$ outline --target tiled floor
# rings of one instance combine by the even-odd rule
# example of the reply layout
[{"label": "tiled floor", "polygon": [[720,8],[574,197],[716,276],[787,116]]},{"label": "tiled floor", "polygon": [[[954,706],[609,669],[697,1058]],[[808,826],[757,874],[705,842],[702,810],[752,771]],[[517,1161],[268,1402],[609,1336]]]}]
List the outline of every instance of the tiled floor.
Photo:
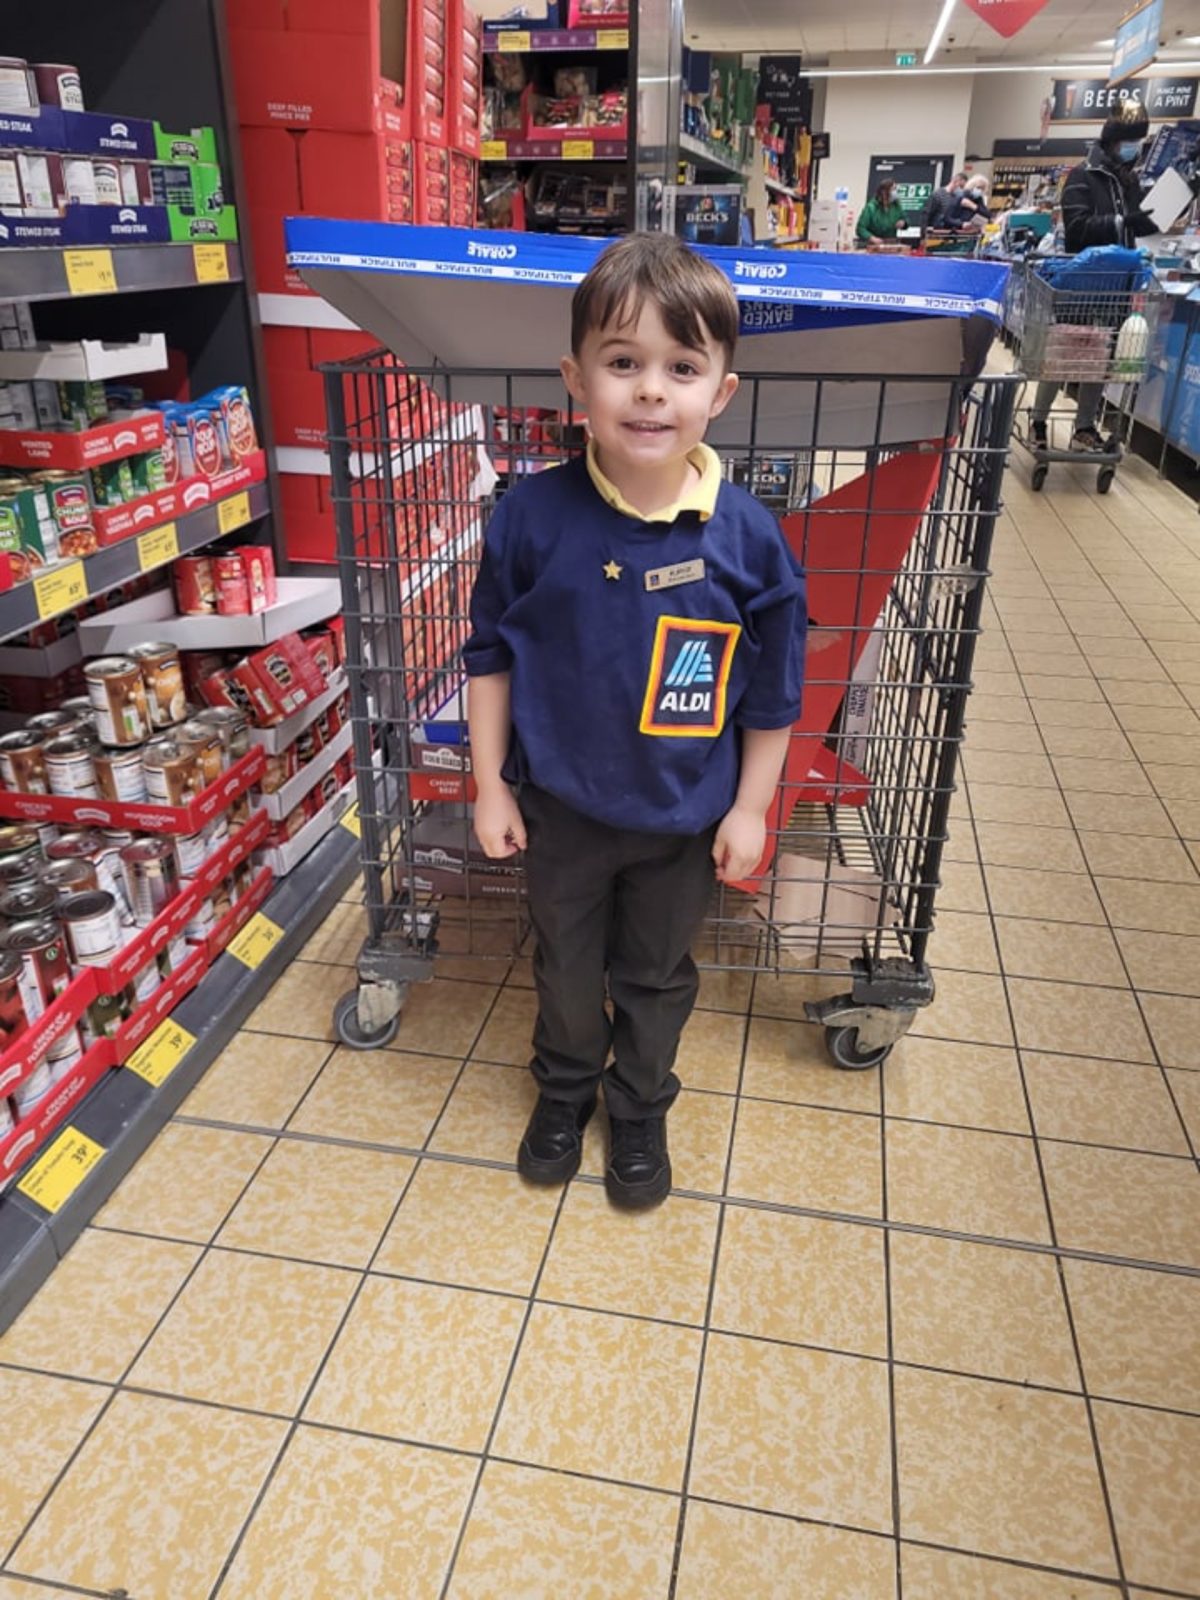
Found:
[{"label": "tiled floor", "polygon": [[671,1120],[679,1193],[651,1216],[617,1216],[603,1200],[601,1129],[589,1130],[583,1177],[562,1194],[522,1189],[510,1164],[533,1094],[523,1063],[533,1003],[524,963],[505,976],[462,961],[412,999],[396,1049],[360,1056],[334,1047],[329,1020],[363,930],[354,904],[341,905],[0,1345],[0,1401],[8,1441],[0,1505],[1,1600],[126,1592],[136,1600],[469,1600],[1098,1600],[1200,1595],[1200,584],[1200,516],[1135,462],[1105,500],[1058,468],[1044,498],[1010,476],[933,956],[941,993],[882,1073],[837,1074],[798,1011],[799,983],[709,976],[681,1056],[686,1090]]}]

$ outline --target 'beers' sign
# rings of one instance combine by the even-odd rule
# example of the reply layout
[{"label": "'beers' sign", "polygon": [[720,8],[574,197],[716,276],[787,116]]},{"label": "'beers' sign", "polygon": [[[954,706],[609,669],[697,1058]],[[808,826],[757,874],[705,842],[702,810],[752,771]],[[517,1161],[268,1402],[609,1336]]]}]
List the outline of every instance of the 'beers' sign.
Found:
[{"label": "'beers' sign", "polygon": [[1099,122],[1114,114],[1126,100],[1133,100],[1144,107],[1151,121],[1185,118],[1192,116],[1196,105],[1198,80],[1193,77],[1130,79],[1113,87],[1104,79],[1055,80],[1054,86],[1052,122]]}]

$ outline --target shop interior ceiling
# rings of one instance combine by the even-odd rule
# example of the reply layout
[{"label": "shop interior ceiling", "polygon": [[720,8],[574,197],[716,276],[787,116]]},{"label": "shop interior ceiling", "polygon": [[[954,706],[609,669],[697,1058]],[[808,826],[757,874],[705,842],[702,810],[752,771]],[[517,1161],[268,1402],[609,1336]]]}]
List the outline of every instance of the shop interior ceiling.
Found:
[{"label": "shop interior ceiling", "polygon": [[[915,50],[922,56],[941,12],[943,0],[685,0],[685,32],[690,42],[709,49],[803,54],[813,65],[828,64],[831,57]],[[1096,42],[1111,38],[1119,21],[1131,8],[1131,0],[1051,0],[1014,38],[1005,40],[960,0],[953,11],[935,64],[943,67],[972,61],[1017,64],[1024,62],[1096,63],[1099,77],[1112,52]],[[1164,60],[1174,52],[1195,59],[1200,48],[1200,3],[1196,0],[1166,0],[1163,18]]]}]

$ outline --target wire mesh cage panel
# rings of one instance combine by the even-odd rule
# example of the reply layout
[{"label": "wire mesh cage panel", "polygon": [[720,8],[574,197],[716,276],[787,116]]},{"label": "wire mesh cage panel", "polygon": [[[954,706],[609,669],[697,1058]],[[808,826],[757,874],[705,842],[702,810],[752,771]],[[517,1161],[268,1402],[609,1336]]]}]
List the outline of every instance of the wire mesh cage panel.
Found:
[{"label": "wire mesh cage panel", "polygon": [[[1166,292],[1156,285],[1141,287],[1128,270],[1078,269],[1074,262],[1027,262],[1024,272],[1012,274],[1020,283],[1019,368],[1027,377],[1045,381],[1138,383],[1144,376]],[[1057,265],[1072,268],[1059,278],[1045,276]]]},{"label": "wire mesh cage panel", "polygon": [[[753,879],[715,889],[697,956],[700,966],[851,980],[880,1007],[910,1012],[932,995],[925,964],[987,568],[1018,379],[912,380],[756,376],[746,379],[738,429],[718,443],[724,473],[771,507],[807,576],[809,615],[804,702],[770,816],[768,853]],[[529,929],[520,860],[488,861],[473,836],[462,649],[486,520],[499,496],[523,475],[552,469],[585,447],[585,429],[573,414],[528,405],[529,393],[544,395],[546,375],[406,370],[382,353],[326,370],[333,486],[349,658],[368,936],[358,967],[363,988],[403,985],[443,958],[510,958],[527,949]],[[822,443],[825,408],[846,414],[848,400],[870,424],[854,449]],[[790,448],[764,445],[760,419],[796,418]],[[914,429],[910,442],[896,443],[906,417]]]}]

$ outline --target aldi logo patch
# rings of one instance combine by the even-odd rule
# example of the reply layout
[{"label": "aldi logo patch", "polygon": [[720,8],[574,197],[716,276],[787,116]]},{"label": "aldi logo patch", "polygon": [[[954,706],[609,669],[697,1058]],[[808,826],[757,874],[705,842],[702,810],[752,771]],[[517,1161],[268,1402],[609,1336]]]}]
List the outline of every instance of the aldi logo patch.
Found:
[{"label": "aldi logo patch", "polygon": [[670,737],[716,737],[723,731],[729,674],[741,627],[737,624],[662,616],[658,621],[639,731],[646,735]]}]

